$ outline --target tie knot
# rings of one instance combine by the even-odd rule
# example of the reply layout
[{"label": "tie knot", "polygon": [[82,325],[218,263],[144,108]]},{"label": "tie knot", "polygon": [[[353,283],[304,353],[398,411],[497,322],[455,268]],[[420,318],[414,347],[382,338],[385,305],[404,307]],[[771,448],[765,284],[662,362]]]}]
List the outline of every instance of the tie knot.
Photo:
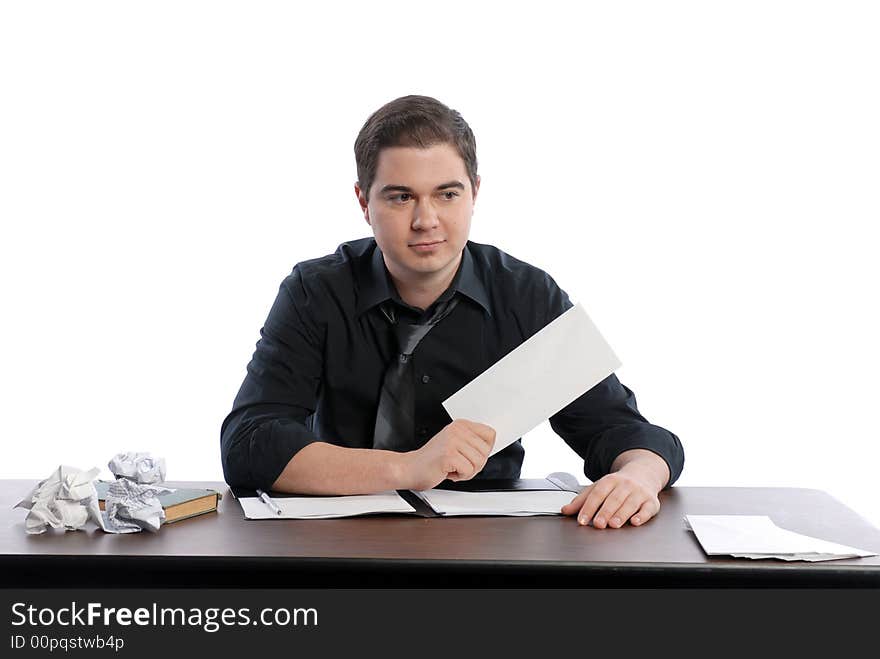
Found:
[{"label": "tie knot", "polygon": [[[401,323],[397,319],[393,326],[398,343],[400,353],[400,363],[406,363],[407,359],[411,356],[419,343],[431,329],[451,312],[455,307],[458,301],[457,296],[438,305],[426,323],[422,324],[415,324]],[[390,320],[391,316],[386,313]]]}]

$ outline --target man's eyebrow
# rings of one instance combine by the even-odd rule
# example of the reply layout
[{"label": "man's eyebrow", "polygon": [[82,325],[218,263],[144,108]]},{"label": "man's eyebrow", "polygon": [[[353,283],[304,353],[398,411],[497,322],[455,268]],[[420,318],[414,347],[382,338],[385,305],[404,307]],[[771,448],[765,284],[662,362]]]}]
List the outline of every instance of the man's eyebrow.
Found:
[{"label": "man's eyebrow", "polygon": [[406,186],[398,185],[386,185],[380,190],[380,194],[385,194],[383,193],[394,191],[411,193],[412,189]]},{"label": "man's eyebrow", "polygon": [[[388,192],[397,192],[412,193],[413,191],[411,187],[400,185],[386,185],[381,188],[380,194],[384,194]],[[455,180],[446,182],[437,186],[434,190],[443,190],[451,188],[457,188],[463,190],[465,189],[464,183]]]},{"label": "man's eyebrow", "polygon": [[437,186],[436,190],[441,190],[451,188],[456,188],[464,190],[464,186],[462,182],[456,180],[454,181],[450,181],[443,184]]}]

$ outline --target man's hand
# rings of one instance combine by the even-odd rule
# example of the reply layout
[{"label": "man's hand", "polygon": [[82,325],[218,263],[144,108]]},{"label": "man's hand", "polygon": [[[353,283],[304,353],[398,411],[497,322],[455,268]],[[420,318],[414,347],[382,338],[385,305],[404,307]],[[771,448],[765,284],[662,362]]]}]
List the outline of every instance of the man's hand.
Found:
[{"label": "man's hand", "polygon": [[565,515],[577,515],[579,524],[586,525],[592,521],[594,528],[603,529],[607,527],[620,528],[628,521],[635,526],[643,524],[659,512],[660,506],[658,494],[669,480],[669,469],[664,460],[652,452],[644,449],[634,449],[620,454],[612,466],[612,472],[586,487],[568,504],[560,510]]},{"label": "man's hand", "polygon": [[403,454],[406,489],[427,490],[447,479],[454,481],[468,480],[482,470],[485,465],[495,440],[495,430],[487,425],[462,419],[458,419],[447,425],[419,449]]}]

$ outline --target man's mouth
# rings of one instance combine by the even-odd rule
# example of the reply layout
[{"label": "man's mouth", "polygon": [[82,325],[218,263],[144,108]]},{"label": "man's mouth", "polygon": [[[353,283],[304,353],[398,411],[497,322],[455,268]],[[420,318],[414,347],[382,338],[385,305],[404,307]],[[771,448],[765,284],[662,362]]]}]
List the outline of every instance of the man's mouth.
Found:
[{"label": "man's mouth", "polygon": [[446,241],[441,240],[439,241],[429,241],[412,244],[409,246],[418,253],[432,253],[437,250]]}]

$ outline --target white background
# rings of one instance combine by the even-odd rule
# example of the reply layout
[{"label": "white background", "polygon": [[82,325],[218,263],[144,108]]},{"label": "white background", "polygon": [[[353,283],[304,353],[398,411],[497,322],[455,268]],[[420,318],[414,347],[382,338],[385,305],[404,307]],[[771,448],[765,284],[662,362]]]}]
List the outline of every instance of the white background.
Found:
[{"label": "white background", "polygon": [[[297,261],[330,253],[343,241],[370,234],[355,202],[353,141],[366,116],[385,102],[408,92],[432,95],[462,112],[476,133],[482,183],[471,236],[548,270],[574,301],[582,302],[624,363],[619,378],[636,392],[643,414],[681,436],[687,461],[679,485],[792,486],[824,489],[879,526],[877,375],[880,366],[877,243],[880,214],[880,10],[871,2],[799,2],[431,3],[177,2],[0,4],[0,248],[3,454],[0,477],[45,478],[59,463],[102,468],[117,451],[139,449],[167,458],[169,480],[221,479],[218,436],[279,283]],[[577,456],[545,425],[526,436],[525,477],[566,469],[584,479]]]}]

